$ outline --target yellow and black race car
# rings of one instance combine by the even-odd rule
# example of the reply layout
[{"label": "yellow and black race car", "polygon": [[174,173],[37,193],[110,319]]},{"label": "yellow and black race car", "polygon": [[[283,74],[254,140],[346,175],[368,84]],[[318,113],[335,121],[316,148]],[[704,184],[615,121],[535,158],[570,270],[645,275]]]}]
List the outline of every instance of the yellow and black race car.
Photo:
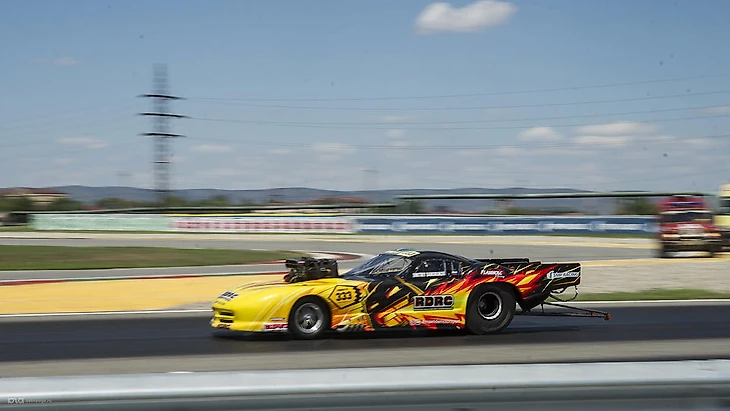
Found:
[{"label": "yellow and black race car", "polygon": [[[380,254],[344,274],[339,275],[336,260],[311,258],[291,259],[285,263],[290,272],[280,281],[241,285],[223,293],[212,304],[214,314],[210,325],[216,329],[252,332],[287,331],[300,339],[315,339],[330,330],[347,331],[372,331],[383,328],[404,327],[438,329],[448,327],[465,328],[476,334],[498,333],[511,323],[519,306],[522,314],[531,314],[530,309],[545,304],[562,306],[544,301],[555,293],[580,284],[581,263],[544,263],[527,259],[473,259],[443,252],[399,249]],[[609,319],[608,313],[563,306],[587,313],[551,313],[557,315],[599,316]]]}]

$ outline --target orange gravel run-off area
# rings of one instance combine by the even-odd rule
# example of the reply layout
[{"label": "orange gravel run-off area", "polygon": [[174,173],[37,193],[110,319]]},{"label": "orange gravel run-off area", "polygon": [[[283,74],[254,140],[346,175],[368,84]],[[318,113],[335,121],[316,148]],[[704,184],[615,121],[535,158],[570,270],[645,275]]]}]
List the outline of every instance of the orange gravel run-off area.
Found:
[{"label": "orange gravel run-off area", "polygon": [[0,286],[0,314],[91,312],[168,309],[173,307],[196,303],[211,302],[219,295],[229,288],[239,284],[277,280],[283,278],[283,274],[225,276],[215,276],[187,278],[108,280],[77,281]]}]

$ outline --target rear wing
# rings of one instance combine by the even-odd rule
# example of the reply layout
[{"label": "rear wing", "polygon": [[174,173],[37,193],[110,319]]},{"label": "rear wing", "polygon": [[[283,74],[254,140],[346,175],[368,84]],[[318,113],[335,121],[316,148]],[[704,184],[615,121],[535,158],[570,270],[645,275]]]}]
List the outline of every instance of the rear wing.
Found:
[{"label": "rear wing", "polygon": [[337,260],[329,258],[302,257],[297,259],[289,259],[285,260],[285,266],[289,269],[289,273],[284,278],[285,281],[291,283],[324,278],[333,278],[339,276]]}]

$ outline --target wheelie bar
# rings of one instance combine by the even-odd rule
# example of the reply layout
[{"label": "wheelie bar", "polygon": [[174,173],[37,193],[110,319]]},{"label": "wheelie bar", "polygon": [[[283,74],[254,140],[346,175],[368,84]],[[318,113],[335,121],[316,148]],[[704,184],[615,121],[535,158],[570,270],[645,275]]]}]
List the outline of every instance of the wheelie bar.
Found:
[{"label": "wheelie bar", "polygon": [[[544,302],[540,305],[541,309],[540,312],[534,312],[530,310],[516,313],[519,315],[532,316],[555,316],[578,317],[598,317],[602,318],[606,321],[610,320],[610,313],[601,311],[575,307],[551,302]],[[545,312],[544,305],[559,307],[577,311],[579,312]]]}]

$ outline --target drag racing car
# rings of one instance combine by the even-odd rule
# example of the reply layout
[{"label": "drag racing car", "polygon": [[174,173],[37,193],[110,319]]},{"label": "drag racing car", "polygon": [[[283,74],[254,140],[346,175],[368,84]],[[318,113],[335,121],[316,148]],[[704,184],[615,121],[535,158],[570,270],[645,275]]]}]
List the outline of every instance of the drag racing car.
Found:
[{"label": "drag racing car", "polygon": [[[252,332],[289,332],[297,339],[316,339],[331,330],[344,331],[372,331],[380,329],[400,327],[439,329],[456,327],[477,334],[488,334],[502,331],[510,324],[516,314],[589,316],[609,319],[608,313],[545,302],[550,297],[566,302],[555,295],[581,283],[581,263],[544,263],[527,259],[474,259],[442,252],[405,249],[383,252],[343,274],[338,273],[337,261],[333,259],[305,257],[284,261],[289,271],[281,280],[237,286],[221,294],[212,304],[214,314],[210,323],[213,329]],[[534,308],[546,304],[560,306],[575,311],[558,313],[534,312]]]}]

